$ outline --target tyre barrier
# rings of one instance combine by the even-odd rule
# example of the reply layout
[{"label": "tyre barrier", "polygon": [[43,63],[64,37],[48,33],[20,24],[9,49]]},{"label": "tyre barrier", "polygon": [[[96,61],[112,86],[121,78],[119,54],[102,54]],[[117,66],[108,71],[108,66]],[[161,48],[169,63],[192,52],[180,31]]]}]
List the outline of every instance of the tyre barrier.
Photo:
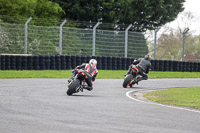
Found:
[{"label": "tyre barrier", "polygon": [[61,65],[61,70],[66,70],[66,56],[65,55],[61,55],[60,57]]},{"label": "tyre barrier", "polygon": [[49,62],[51,62],[50,57],[50,55],[45,55],[44,58],[44,64],[43,65],[45,66],[45,70],[50,70],[51,63]]},{"label": "tyre barrier", "polygon": [[45,66],[45,56],[39,56],[39,70],[45,70],[46,69]]},{"label": "tyre barrier", "polygon": [[55,55],[50,55],[50,70],[56,70],[56,67],[55,64],[56,66],[55,61]]},{"label": "tyre barrier", "polygon": [[55,66],[56,70],[61,70],[61,56],[57,55],[55,57]]},{"label": "tyre barrier", "polygon": [[[112,70],[117,70],[117,58],[116,57],[112,57]],[[128,69],[127,68],[127,70],[128,70]]]},{"label": "tyre barrier", "polygon": [[107,57],[103,56],[102,59],[102,70],[107,70]]},{"label": "tyre barrier", "polygon": [[[78,65],[82,64],[83,63],[88,63],[90,59],[96,59],[98,63],[97,64],[97,68],[100,70],[128,70],[128,68],[134,60],[134,58],[110,57],[112,56],[81,56],[71,55],[73,56],[67,55],[37,55],[29,56],[31,55],[26,56],[22,55],[0,55],[0,70],[66,70],[73,69]],[[184,62],[180,61],[160,60],[151,60],[151,70],[154,71],[167,71],[188,72],[200,72],[200,62]]]},{"label": "tyre barrier", "polygon": [[68,70],[69,69],[73,69],[71,66],[71,56],[66,56],[66,69]]}]

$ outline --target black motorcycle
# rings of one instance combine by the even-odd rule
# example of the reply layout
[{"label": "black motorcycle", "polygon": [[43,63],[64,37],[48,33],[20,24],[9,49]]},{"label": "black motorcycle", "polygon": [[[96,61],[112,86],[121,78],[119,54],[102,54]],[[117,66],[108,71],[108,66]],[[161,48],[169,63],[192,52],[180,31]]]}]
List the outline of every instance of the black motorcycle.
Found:
[{"label": "black motorcycle", "polygon": [[68,89],[66,93],[67,93],[67,95],[71,96],[73,93],[77,93],[81,91],[82,92],[83,92],[83,88],[86,84],[86,78],[87,76],[84,70],[80,69],[79,68],[78,72],[71,80],[68,84]]},{"label": "black motorcycle", "polygon": [[132,87],[136,82],[136,79],[140,78],[142,76],[138,74],[138,70],[139,71],[136,67],[135,65],[134,65],[131,70],[130,74],[127,74],[124,79],[123,86],[125,88],[129,87],[128,86]]}]

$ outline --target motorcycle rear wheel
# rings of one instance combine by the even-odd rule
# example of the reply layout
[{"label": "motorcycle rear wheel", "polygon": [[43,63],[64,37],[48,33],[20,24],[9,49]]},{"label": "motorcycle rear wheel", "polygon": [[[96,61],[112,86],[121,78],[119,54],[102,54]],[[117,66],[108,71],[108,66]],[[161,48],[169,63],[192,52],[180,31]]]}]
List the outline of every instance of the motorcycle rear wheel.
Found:
[{"label": "motorcycle rear wheel", "polygon": [[130,74],[126,76],[123,83],[123,87],[126,88],[130,85],[131,80],[133,79],[133,75],[131,74]]},{"label": "motorcycle rear wheel", "polygon": [[80,87],[80,81],[77,79],[75,79],[73,83],[68,87],[68,89],[66,93],[68,93],[66,94],[70,96],[74,93],[76,93],[76,89],[79,85]]}]

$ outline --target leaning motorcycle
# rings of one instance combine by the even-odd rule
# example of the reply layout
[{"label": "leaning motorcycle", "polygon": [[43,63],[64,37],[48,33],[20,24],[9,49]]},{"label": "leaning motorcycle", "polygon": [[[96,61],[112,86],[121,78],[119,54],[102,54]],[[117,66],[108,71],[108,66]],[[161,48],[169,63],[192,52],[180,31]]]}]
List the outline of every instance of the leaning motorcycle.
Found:
[{"label": "leaning motorcycle", "polygon": [[80,69],[76,75],[77,76],[74,76],[70,82],[68,84],[68,89],[66,93],[68,93],[66,94],[70,96],[74,93],[77,93],[81,91],[83,92],[83,86],[86,85],[86,80],[87,76],[84,70]]},{"label": "leaning motorcycle", "polygon": [[141,77],[142,76],[138,74],[138,70],[139,71],[136,67],[135,65],[134,65],[131,70],[130,74],[127,74],[124,79],[123,86],[125,88],[129,87],[128,86],[132,87],[136,82],[135,83],[136,79],[137,79]]}]

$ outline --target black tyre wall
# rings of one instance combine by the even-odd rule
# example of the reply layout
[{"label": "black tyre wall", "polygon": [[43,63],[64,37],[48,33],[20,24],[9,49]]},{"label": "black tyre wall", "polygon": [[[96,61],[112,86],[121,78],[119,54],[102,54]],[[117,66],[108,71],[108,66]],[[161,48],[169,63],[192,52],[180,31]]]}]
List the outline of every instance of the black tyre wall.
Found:
[{"label": "black tyre wall", "polygon": [[[127,70],[130,65],[135,60],[132,58],[127,58],[104,56],[78,56],[72,55],[74,56],[64,55],[36,55],[32,56],[8,55],[0,55],[0,70],[65,70],[74,69],[77,65],[81,65],[83,63],[88,63],[91,58],[96,59],[98,63],[97,64],[97,68],[100,70]],[[200,70],[200,63],[194,62],[171,61],[168,60],[151,60],[151,65],[152,63],[151,70],[154,71],[168,71],[187,72],[199,72]]]}]

